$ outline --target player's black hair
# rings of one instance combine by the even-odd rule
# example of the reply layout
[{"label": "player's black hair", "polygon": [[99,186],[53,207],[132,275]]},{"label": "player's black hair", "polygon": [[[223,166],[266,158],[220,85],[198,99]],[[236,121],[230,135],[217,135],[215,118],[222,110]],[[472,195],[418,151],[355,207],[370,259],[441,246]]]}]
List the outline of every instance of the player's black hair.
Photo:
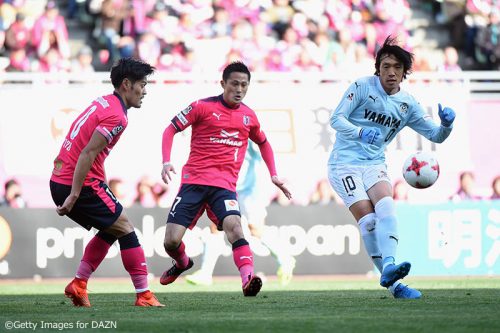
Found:
[{"label": "player's black hair", "polygon": [[119,88],[119,87],[125,78],[129,79],[133,84],[137,81],[142,80],[153,73],[156,68],[140,60],[132,58],[121,58],[114,64],[111,70],[110,78],[114,88]]},{"label": "player's black hair", "polygon": [[414,55],[396,44],[396,38],[392,38],[390,34],[385,40],[381,48],[377,51],[376,58],[375,67],[375,71],[374,75],[380,76],[380,71],[381,59],[383,55],[392,55],[398,59],[403,65],[404,70],[403,75],[403,79],[406,79],[407,74],[411,74]]},{"label": "player's black hair", "polygon": [[250,82],[251,75],[250,72],[248,68],[243,62],[239,61],[234,61],[227,65],[223,71],[223,75],[222,77],[224,81],[227,81],[231,73],[235,72],[248,74],[247,75]]}]

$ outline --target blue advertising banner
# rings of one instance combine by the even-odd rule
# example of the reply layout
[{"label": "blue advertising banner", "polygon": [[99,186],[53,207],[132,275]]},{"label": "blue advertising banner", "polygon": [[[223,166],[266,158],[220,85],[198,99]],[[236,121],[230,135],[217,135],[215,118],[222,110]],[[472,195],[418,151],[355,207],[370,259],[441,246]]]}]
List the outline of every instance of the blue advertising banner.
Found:
[{"label": "blue advertising banner", "polygon": [[[411,276],[437,276],[500,275],[500,200],[418,205],[398,202],[396,207],[400,239],[396,262],[407,261],[412,263]],[[282,247],[297,260],[295,273],[299,275],[309,274],[372,274],[374,267],[367,255],[355,221],[344,205],[287,206],[271,205],[268,210],[267,224],[262,238],[279,240]],[[0,278],[30,278],[36,275],[43,277],[69,277],[73,275],[83,253],[83,249],[94,234],[85,230],[67,218],[57,216],[54,209],[13,209],[1,208],[0,213]],[[134,223],[137,233],[145,252],[150,272],[157,276],[172,264],[163,247],[167,209],[155,208],[129,208],[126,213]],[[195,269],[199,269],[205,241],[210,237],[209,220],[204,216],[196,227],[186,234],[185,242],[188,253],[195,260]],[[103,265],[94,273],[96,277],[128,276],[122,266],[118,245],[111,248]],[[277,267],[276,261],[265,247],[249,236],[257,269],[267,274],[275,274]],[[223,252],[215,268],[214,275],[232,275],[237,274],[234,264],[230,245],[226,242]]]},{"label": "blue advertising banner", "polygon": [[398,261],[408,260],[412,263],[411,275],[443,276],[452,275],[491,275],[500,274],[500,200],[488,201],[472,201],[457,203],[448,203],[433,205],[413,205],[405,203],[398,203],[397,208],[400,241],[398,249]]}]

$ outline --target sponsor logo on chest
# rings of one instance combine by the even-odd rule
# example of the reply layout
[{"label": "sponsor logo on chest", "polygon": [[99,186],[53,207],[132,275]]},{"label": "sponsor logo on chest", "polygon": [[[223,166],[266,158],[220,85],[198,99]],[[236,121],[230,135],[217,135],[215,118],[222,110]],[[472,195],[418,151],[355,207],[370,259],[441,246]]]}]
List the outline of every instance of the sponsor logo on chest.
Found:
[{"label": "sponsor logo on chest", "polygon": [[243,142],[239,140],[238,141],[239,131],[233,131],[229,132],[223,129],[222,129],[220,133],[220,138],[214,137],[210,137],[210,142],[215,143],[224,144],[226,145],[239,147],[242,146]]}]

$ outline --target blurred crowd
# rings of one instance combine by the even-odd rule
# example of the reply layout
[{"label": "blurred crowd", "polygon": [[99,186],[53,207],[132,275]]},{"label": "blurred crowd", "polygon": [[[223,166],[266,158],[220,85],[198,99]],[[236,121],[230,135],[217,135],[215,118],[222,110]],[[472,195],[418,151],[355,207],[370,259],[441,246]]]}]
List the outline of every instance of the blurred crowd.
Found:
[{"label": "blurred crowd", "polygon": [[[417,43],[411,22],[412,12],[409,0],[141,0],[0,0],[0,68],[7,71],[35,71],[50,72],[65,71],[88,72],[106,70],[119,57],[136,56],[152,64],[160,70],[174,72],[215,71],[234,59],[243,60],[254,71],[350,71],[354,69],[370,73],[373,69],[373,54],[389,33],[398,37],[399,43],[416,53],[415,70],[461,70],[459,54],[464,54],[468,61],[493,67],[497,61],[499,29],[498,6],[495,1],[437,1],[431,0],[417,1],[433,22],[450,28],[450,44],[441,46],[439,61],[430,60]],[[86,34],[84,41],[74,49],[68,26]]]},{"label": "blurred crowd", "polygon": [[443,1],[433,1],[433,12],[436,22],[446,27],[449,31],[450,46],[460,51],[464,58],[461,62],[463,67],[467,69],[482,70],[499,70],[500,62],[500,2],[495,0],[464,0],[460,1],[452,0],[445,0]]},{"label": "blurred crowd", "polygon": [[[135,191],[130,191],[123,180],[118,178],[113,178],[109,180],[109,187],[114,195],[124,207],[143,207],[147,208],[158,207],[168,207],[172,202],[166,202],[164,194],[168,192],[168,188],[165,184],[155,183],[147,176],[142,176],[137,182],[135,186]],[[21,208],[30,207],[24,198],[21,183],[15,178],[10,178],[5,181],[4,186],[4,192],[0,199],[0,207]]]},{"label": "blurred crowd", "polygon": [[[456,191],[450,195],[447,199],[452,202],[483,200],[500,200],[500,175],[493,178],[491,185],[490,194],[480,194],[476,185],[474,172],[470,171],[464,171],[460,173],[458,181],[458,187]],[[410,186],[402,179],[397,179],[393,185],[393,198],[397,201],[410,201],[409,194]]]},{"label": "blurred crowd", "polygon": [[[152,181],[149,176],[144,176],[139,179],[135,185],[135,191],[130,191],[125,180],[118,178],[113,178],[109,180],[109,187],[114,195],[124,207],[142,207],[146,208],[163,207],[169,207],[172,201],[166,195],[170,189],[165,184]],[[473,171],[464,171],[459,175],[457,192],[451,194],[447,199],[452,202],[483,200],[500,200],[500,175],[495,177],[491,183],[491,193],[485,195],[481,195],[475,185],[475,177]],[[4,184],[4,194],[0,198],[0,207],[21,208],[29,207],[23,196],[22,187],[19,181],[14,178],[10,178]],[[313,205],[330,205],[334,204],[343,205],[341,198],[334,192],[327,178],[319,180],[315,189],[311,194],[308,202],[300,204]],[[403,179],[398,179],[393,182],[393,197],[395,201],[405,202],[412,201],[409,195],[410,186]],[[286,206],[299,204],[293,200],[289,200],[283,195],[281,191],[277,190],[275,196],[270,200],[270,204]]]}]

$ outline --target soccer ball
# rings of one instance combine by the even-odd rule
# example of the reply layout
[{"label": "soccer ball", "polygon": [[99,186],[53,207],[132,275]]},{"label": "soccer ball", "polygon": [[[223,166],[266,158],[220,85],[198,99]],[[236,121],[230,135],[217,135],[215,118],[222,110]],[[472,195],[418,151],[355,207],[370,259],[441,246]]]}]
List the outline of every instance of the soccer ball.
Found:
[{"label": "soccer ball", "polygon": [[403,166],[403,176],[407,183],[413,187],[420,189],[427,188],[433,185],[439,177],[440,171],[439,165],[434,155],[428,152],[417,152],[410,155],[406,160]]}]

